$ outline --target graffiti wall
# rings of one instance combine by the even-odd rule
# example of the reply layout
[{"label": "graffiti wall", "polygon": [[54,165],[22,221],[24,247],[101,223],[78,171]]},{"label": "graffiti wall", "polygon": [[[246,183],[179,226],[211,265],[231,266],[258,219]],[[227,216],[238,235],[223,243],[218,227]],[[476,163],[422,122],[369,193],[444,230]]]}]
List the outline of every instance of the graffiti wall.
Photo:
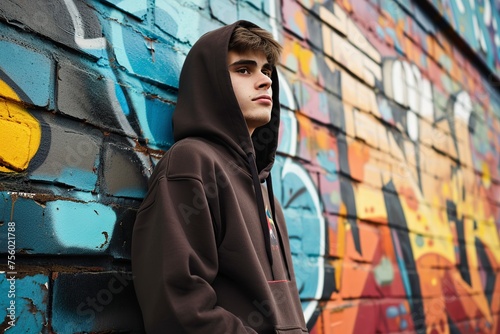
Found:
[{"label": "graffiti wall", "polygon": [[142,332],[142,319],[135,299],[130,268],[130,238],[136,211],[144,195],[152,168],[173,142],[170,118],[175,107],[179,72],[190,46],[205,32],[240,19],[251,20],[271,31],[285,48],[279,66],[282,108],[279,154],[274,170],[275,192],[284,209],[304,314],[311,333],[500,333],[500,33],[500,5],[497,1],[377,0],[60,0],[52,1],[2,0],[0,7],[0,249],[0,331],[12,333]]}]

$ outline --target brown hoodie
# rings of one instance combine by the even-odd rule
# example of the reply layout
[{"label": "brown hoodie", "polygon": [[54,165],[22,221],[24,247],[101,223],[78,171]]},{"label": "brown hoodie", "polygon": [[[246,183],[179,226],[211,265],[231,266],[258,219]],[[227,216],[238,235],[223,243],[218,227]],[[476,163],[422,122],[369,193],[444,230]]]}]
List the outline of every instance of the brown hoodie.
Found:
[{"label": "brown hoodie", "polygon": [[132,266],[134,282],[147,333],[200,333],[205,334],[270,333],[302,334],[307,332],[294,277],[286,227],[280,205],[273,197],[270,176],[277,146],[279,121],[279,89],[276,69],[272,76],[273,106],[271,121],[266,125],[256,129],[250,139],[247,126],[233,91],[227,66],[228,41],[236,25],[253,26],[251,22],[240,21],[207,33],[196,42],[187,57],[181,73],[178,100],[173,119],[175,143],[157,165],[150,181],[149,191],[137,214],[132,241]]}]

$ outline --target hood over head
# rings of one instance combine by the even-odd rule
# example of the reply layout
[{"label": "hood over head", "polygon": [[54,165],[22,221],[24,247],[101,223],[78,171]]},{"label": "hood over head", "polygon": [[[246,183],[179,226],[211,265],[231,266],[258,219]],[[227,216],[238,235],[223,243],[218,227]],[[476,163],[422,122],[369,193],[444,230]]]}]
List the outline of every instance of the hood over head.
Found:
[{"label": "hood over head", "polygon": [[273,103],[271,118],[269,123],[254,130],[251,138],[246,123],[233,90],[227,63],[229,42],[233,31],[238,26],[248,27],[257,25],[247,21],[240,20],[230,25],[225,26],[204,34],[194,45],[187,56],[180,75],[178,100],[173,117],[173,132],[175,141],[188,137],[200,137],[217,142],[229,148],[243,162],[247,164],[249,155],[254,155],[256,165],[260,180],[266,179],[274,162],[278,142],[280,109],[278,76],[276,70],[273,66],[272,81]]},{"label": "hood over head", "polygon": [[258,27],[250,22],[241,20],[229,25],[225,26],[204,34],[193,46],[187,56],[180,75],[178,100],[173,117],[173,126],[174,140],[178,141],[187,137],[201,137],[225,146],[248,171],[251,175],[254,187],[259,217],[269,262],[273,263],[269,230],[262,191],[260,183],[266,180],[272,215],[275,222],[276,221],[272,183],[270,171],[274,162],[278,143],[280,116],[279,87],[277,71],[274,65],[271,77],[272,85],[273,104],[270,122],[254,130],[251,138],[246,122],[234,93],[227,64],[229,43],[233,32],[237,26],[250,27]]}]

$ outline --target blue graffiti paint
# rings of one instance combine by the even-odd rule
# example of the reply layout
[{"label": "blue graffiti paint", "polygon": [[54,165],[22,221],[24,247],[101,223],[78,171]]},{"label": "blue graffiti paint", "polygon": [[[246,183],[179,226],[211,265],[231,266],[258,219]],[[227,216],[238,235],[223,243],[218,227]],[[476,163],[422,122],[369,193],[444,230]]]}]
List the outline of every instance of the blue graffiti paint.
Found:
[{"label": "blue graffiti paint", "polygon": [[228,3],[224,1],[211,1],[210,3],[210,7],[212,15],[216,18],[227,24],[229,24],[237,20],[238,16],[238,12],[237,7],[233,6],[228,6]]},{"label": "blue graffiti paint", "polygon": [[408,328],[408,323],[406,319],[401,319],[400,324],[400,326],[399,326],[401,330],[404,330]]},{"label": "blue graffiti paint", "polygon": [[130,114],[130,109],[124,92],[122,87],[117,83],[115,83],[115,89],[116,97],[122,109],[123,114],[127,116]]},{"label": "blue graffiti paint", "polygon": [[318,161],[321,167],[323,167],[327,173],[326,176],[327,180],[333,182],[338,180],[338,174],[337,176],[338,169],[337,160],[337,156],[336,152],[330,149],[331,150],[322,151],[318,153]]},{"label": "blue graffiti paint", "polygon": [[[0,319],[6,319],[8,303],[13,299],[15,302],[15,317],[16,319],[15,326],[4,332],[9,334],[26,333],[39,333],[43,331],[44,326],[47,322],[48,281],[48,276],[41,274],[37,274],[32,276],[16,277],[15,284],[15,298],[0,298]],[[6,294],[10,287],[10,284],[5,274],[0,274],[0,290]]]},{"label": "blue graffiti paint", "polygon": [[282,205],[289,232],[292,246],[293,261],[301,299],[319,299],[323,291],[324,273],[323,259],[325,248],[325,224],[322,212],[322,205],[315,187],[306,170],[300,165],[289,159],[281,159],[278,170],[281,189],[278,199]]},{"label": "blue graffiti paint", "polygon": [[200,15],[200,11],[209,6],[208,0],[191,0],[188,2],[182,2],[167,0],[156,0],[155,5],[155,25],[159,30],[163,31],[172,36],[177,40],[192,46],[200,36],[207,32],[223,26],[218,20],[214,20],[204,15]]},{"label": "blue graffiti paint", "polygon": [[174,140],[173,136],[172,119],[174,108],[174,104],[165,103],[157,99],[146,99],[145,101],[147,121],[149,125],[149,129],[151,133],[151,144],[152,144],[165,149],[169,147],[173,144]]},{"label": "blue graffiti paint", "polygon": [[[16,222],[16,246],[18,250],[22,250],[26,253],[45,254],[63,253],[102,252],[106,250],[112,237],[116,219],[116,215],[113,209],[103,204],[94,202],[84,203],[67,200],[59,200],[47,202],[43,205],[30,198],[19,197],[13,201],[12,195],[3,191],[0,195],[0,221],[6,222],[11,220]],[[3,224],[0,228],[0,244],[6,244],[6,232],[7,224]],[[96,200],[90,197],[82,194],[81,198],[87,200]]]},{"label": "blue graffiti paint", "polygon": [[391,231],[393,241],[396,252],[395,253],[396,257],[396,261],[398,265],[406,294],[410,302],[412,302],[412,290],[409,278],[409,274],[404,261],[401,248],[400,243],[399,237],[395,231]]},{"label": "blue graffiti paint", "polygon": [[[303,254],[295,255],[292,259],[295,272],[295,276],[301,299],[309,300],[318,298],[318,283],[322,279],[321,275],[323,275],[323,262],[321,258],[313,256],[307,256]],[[322,285],[319,289],[322,289]]]},{"label": "blue graffiti paint", "polygon": [[155,15],[155,22],[158,27],[162,30],[174,36],[178,36],[178,29],[179,27],[177,22],[172,16],[173,13],[178,15],[178,10],[170,4],[163,0],[164,1],[160,0],[156,2]]},{"label": "blue graffiti paint", "polygon": [[479,56],[483,58],[490,68],[492,70],[498,73],[497,64],[499,60],[499,54],[500,43],[496,42],[498,27],[500,24],[500,16],[498,12],[498,4],[494,1],[487,0],[483,1],[473,1],[451,0],[443,4],[436,0],[433,1],[433,5],[439,10],[441,14],[478,54]]},{"label": "blue graffiti paint", "polygon": [[60,174],[56,179],[56,181],[65,184],[72,185],[78,189],[91,191],[95,189],[96,184],[97,180],[97,174],[91,171],[84,170],[74,167],[64,167]]},{"label": "blue graffiti paint", "polygon": [[471,47],[477,49],[479,45],[478,40],[474,37],[473,16],[469,14],[471,14],[471,10],[470,5],[468,1],[461,1],[460,7],[456,1],[450,1],[450,7],[452,12],[453,18],[451,18],[458,29],[458,32],[468,40]]},{"label": "blue graffiti paint", "polygon": [[[183,55],[174,51],[171,45],[149,39],[131,30],[124,29],[121,25],[110,23],[106,27],[110,32],[113,49],[117,62],[127,70],[128,74],[117,72],[118,80],[128,83],[126,90],[122,87],[116,89],[116,94],[123,113],[127,116],[134,112],[142,132],[141,136],[147,139],[151,147],[158,149],[167,149],[173,142],[171,119],[174,106],[148,97],[143,91],[150,91],[151,96],[158,95],[153,85],[147,85],[138,77],[158,82],[173,87],[177,87],[181,61]],[[124,15],[114,10],[113,16],[122,20]]]},{"label": "blue graffiti paint", "polygon": [[387,14],[394,22],[398,23],[400,20],[404,22],[406,31],[408,28],[408,20],[405,20],[406,16],[400,7],[397,1],[393,0],[380,0],[380,8],[387,13]]},{"label": "blue graffiti paint", "polygon": [[400,330],[404,330],[408,328],[408,323],[406,319],[401,319],[401,317],[407,314],[406,307],[402,304],[398,305],[400,306],[391,306],[386,309],[386,317],[390,319],[393,319],[398,318],[399,324],[399,328]]},{"label": "blue graffiti paint", "polygon": [[[178,87],[178,79],[180,71],[180,59],[184,57],[175,51],[172,45],[159,41],[155,41],[151,38],[148,38],[132,30],[125,29],[120,25],[110,24],[112,41],[117,62],[122,66],[130,73],[146,79],[164,83],[172,87]],[[119,13],[114,16],[123,16]]]},{"label": "blue graffiti paint", "polygon": [[383,120],[389,123],[394,123],[394,118],[392,109],[388,102],[388,101],[385,97],[378,96],[377,99],[377,104],[381,115]]},{"label": "blue graffiti paint", "polygon": [[46,210],[46,216],[52,223],[55,235],[60,244],[67,248],[80,248],[89,251],[94,251],[107,248],[112,237],[114,225],[116,221],[116,213],[109,207],[99,203],[82,203],[58,200],[56,201],[47,203]]},{"label": "blue graffiti paint", "polygon": [[147,0],[104,0],[104,1],[114,5],[116,7],[139,18],[144,18],[147,13]]},{"label": "blue graffiti paint", "polygon": [[[279,152],[285,153],[289,153],[292,147],[296,146],[297,142],[293,142],[295,137],[289,135],[288,131],[292,131],[296,123],[295,115],[291,112],[282,110],[280,118],[281,123],[280,128],[284,130],[282,130],[283,134],[279,142],[277,150]],[[284,159],[281,159],[280,162],[282,164],[284,163]]]},{"label": "blue graffiti paint", "polygon": [[0,70],[4,72],[27,96],[35,105],[42,106],[48,106],[51,97],[53,64],[51,60],[42,54],[13,43],[0,40]]},{"label": "blue graffiti paint", "polygon": [[[12,195],[7,192],[0,192],[0,221],[6,222],[11,221],[16,222],[16,247],[17,251],[22,251],[27,254],[34,253],[49,253],[57,247],[57,243],[53,241],[53,237],[51,233],[50,229],[45,228],[44,215],[44,210],[42,205],[37,204],[33,199],[19,197],[13,201]],[[0,228],[0,245],[7,245],[7,224],[3,224]]]},{"label": "blue graffiti paint", "polygon": [[415,242],[418,247],[423,247],[424,245],[424,239],[422,235],[417,235],[419,234],[415,235]]},{"label": "blue graffiti paint", "polygon": [[394,318],[398,316],[399,314],[398,308],[395,306],[391,306],[387,308],[386,312],[386,316],[389,318]]}]

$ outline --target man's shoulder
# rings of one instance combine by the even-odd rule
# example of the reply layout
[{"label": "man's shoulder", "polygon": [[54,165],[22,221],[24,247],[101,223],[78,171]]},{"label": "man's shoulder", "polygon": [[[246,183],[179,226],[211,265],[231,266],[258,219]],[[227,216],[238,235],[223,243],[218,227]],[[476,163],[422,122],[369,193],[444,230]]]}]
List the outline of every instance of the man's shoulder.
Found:
[{"label": "man's shoulder", "polygon": [[220,153],[214,145],[202,139],[194,137],[181,140],[175,143],[166,153],[156,166],[160,173],[170,178],[181,177],[198,178],[219,160],[221,160]]},{"label": "man's shoulder", "polygon": [[203,138],[199,137],[187,137],[189,138],[185,138],[178,141],[172,146],[170,150],[175,149],[175,147],[178,151],[181,150],[189,150],[200,151],[200,152],[204,151],[208,149],[210,150],[214,150],[215,148],[215,144]]},{"label": "man's shoulder", "polygon": [[208,159],[213,160],[218,154],[217,149],[215,145],[201,138],[195,137],[190,137],[181,140],[177,142],[171,147],[167,153],[170,157],[170,160],[179,160],[184,163],[194,162],[195,160],[202,159]]}]

